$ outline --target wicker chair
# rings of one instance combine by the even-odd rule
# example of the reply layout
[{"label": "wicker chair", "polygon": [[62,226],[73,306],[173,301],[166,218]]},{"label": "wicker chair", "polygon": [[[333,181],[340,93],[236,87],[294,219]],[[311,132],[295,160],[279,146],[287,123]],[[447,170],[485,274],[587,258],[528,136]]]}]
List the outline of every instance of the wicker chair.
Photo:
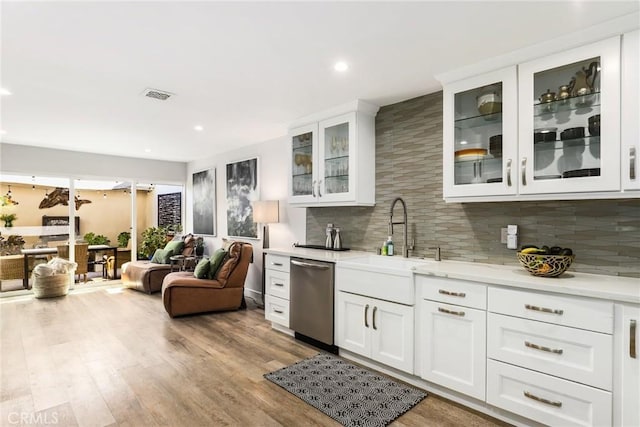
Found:
[{"label": "wicker chair", "polygon": [[2,281],[13,280],[24,280],[24,255],[7,255],[5,256],[0,256],[0,291]]},{"label": "wicker chair", "polygon": [[[79,282],[81,273],[84,277],[84,282],[88,281],[87,280],[88,266],[88,244],[84,243],[77,243],[75,246],[75,262],[77,263],[77,267],[75,272],[78,276],[78,280]],[[69,259],[69,245],[61,245],[57,247],[58,257],[66,259]]]}]

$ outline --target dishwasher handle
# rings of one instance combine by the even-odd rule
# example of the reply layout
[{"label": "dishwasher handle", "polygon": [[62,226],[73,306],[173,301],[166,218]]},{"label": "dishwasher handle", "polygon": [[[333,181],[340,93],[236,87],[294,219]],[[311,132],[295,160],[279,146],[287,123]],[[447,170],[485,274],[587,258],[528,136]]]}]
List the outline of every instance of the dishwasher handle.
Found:
[{"label": "dishwasher handle", "polygon": [[330,266],[326,264],[319,264],[301,261],[291,259],[293,260],[289,261],[294,265],[307,268],[312,268],[325,270],[330,268]]}]

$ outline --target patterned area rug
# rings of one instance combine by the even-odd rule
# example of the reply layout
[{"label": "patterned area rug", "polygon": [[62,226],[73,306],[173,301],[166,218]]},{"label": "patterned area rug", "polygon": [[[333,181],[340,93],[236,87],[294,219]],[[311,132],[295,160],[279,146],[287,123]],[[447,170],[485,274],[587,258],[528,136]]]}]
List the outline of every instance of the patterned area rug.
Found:
[{"label": "patterned area rug", "polygon": [[328,354],[319,354],[289,366],[264,375],[265,378],[278,385],[345,426],[385,426],[409,410],[427,396],[426,392],[399,383],[365,369],[353,365],[335,356]]}]

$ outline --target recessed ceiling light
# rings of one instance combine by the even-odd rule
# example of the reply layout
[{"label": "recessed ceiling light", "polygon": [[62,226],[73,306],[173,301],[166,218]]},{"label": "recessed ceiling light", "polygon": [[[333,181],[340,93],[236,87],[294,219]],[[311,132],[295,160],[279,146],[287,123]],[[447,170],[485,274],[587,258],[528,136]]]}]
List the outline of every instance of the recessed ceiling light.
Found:
[{"label": "recessed ceiling light", "polygon": [[203,126],[199,125],[195,125],[197,126],[194,126],[194,130],[198,131],[202,131],[204,130]]},{"label": "recessed ceiling light", "polygon": [[150,148],[146,148],[143,150],[147,153],[150,153],[152,150]]},{"label": "recessed ceiling light", "polygon": [[12,93],[8,90],[4,88],[0,88],[0,95],[12,95]]},{"label": "recessed ceiling light", "polygon": [[344,62],[340,61],[341,62],[337,62],[334,66],[334,70],[340,72],[345,72],[349,67],[347,66],[349,65]]}]

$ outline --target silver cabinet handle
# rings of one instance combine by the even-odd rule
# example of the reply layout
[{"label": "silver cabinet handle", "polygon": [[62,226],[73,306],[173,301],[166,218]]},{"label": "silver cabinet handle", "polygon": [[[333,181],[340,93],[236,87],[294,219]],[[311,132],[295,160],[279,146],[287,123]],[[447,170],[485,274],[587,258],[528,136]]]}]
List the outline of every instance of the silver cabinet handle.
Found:
[{"label": "silver cabinet handle", "polygon": [[313,180],[312,183],[312,195],[315,199],[316,195],[315,189],[316,185],[316,180]]},{"label": "silver cabinet handle", "polygon": [[482,161],[478,161],[478,177],[481,178],[482,176]]},{"label": "silver cabinet handle", "polygon": [[630,347],[629,349],[630,357],[634,359],[637,358],[636,347],[636,323],[637,323],[635,319],[631,319],[630,322]]},{"label": "silver cabinet handle", "polygon": [[563,310],[557,309],[551,309],[542,307],[532,306],[534,305],[525,304],[525,308],[529,310],[560,315],[561,315],[563,314]]},{"label": "silver cabinet handle", "polygon": [[512,186],[511,171],[512,163],[512,159],[508,159],[507,162],[507,167],[506,174],[507,184],[510,188]]},{"label": "silver cabinet handle", "polygon": [[459,311],[454,311],[439,307],[438,306],[438,311],[444,313],[459,316],[465,316],[465,312]]},{"label": "silver cabinet handle", "polygon": [[274,285],[279,287],[283,287],[285,285],[282,283],[276,282],[272,284],[274,284]]},{"label": "silver cabinet handle", "polygon": [[283,265],[282,263],[272,262],[271,264],[274,266],[282,267]]},{"label": "silver cabinet handle", "polygon": [[307,262],[300,261],[296,260],[290,260],[291,264],[298,266],[310,268],[321,269],[328,269],[330,265],[322,264],[318,264]]},{"label": "silver cabinet handle", "polygon": [[318,183],[318,196],[321,197],[322,197],[321,189],[322,181],[324,180],[319,180]]},{"label": "silver cabinet handle", "polygon": [[635,166],[636,162],[636,148],[634,147],[630,147],[629,150],[629,162],[630,160],[629,169],[629,176],[630,180],[635,180],[636,178],[636,170]]},{"label": "silver cabinet handle", "polygon": [[551,401],[547,399],[542,398],[532,394],[528,391],[524,391],[524,396],[531,399],[551,406],[558,407],[562,407],[562,402],[556,401]]},{"label": "silver cabinet handle", "polygon": [[372,325],[374,330],[377,330],[376,323],[376,316],[377,306],[374,306],[372,314]]},{"label": "silver cabinet handle", "polygon": [[283,314],[284,312],[282,310],[274,309],[274,312],[278,314]]},{"label": "silver cabinet handle", "polygon": [[366,328],[370,327],[369,326],[367,320],[367,315],[369,307],[368,303],[365,307],[364,312],[364,323]]},{"label": "silver cabinet handle", "polygon": [[525,186],[527,185],[526,178],[526,168],[527,158],[525,157],[526,158],[522,158],[521,165],[521,169],[522,185]]},{"label": "silver cabinet handle", "polygon": [[478,174],[477,173],[477,161],[474,161],[473,164],[473,177],[476,178],[477,178]]},{"label": "silver cabinet handle", "polygon": [[563,354],[563,350],[561,349],[552,349],[548,347],[542,346],[525,341],[525,346],[533,349],[556,354]]},{"label": "silver cabinet handle", "polygon": [[461,292],[460,293],[456,292],[453,292],[442,289],[439,289],[438,293],[450,296],[461,297],[463,298],[466,297],[466,294]]}]

